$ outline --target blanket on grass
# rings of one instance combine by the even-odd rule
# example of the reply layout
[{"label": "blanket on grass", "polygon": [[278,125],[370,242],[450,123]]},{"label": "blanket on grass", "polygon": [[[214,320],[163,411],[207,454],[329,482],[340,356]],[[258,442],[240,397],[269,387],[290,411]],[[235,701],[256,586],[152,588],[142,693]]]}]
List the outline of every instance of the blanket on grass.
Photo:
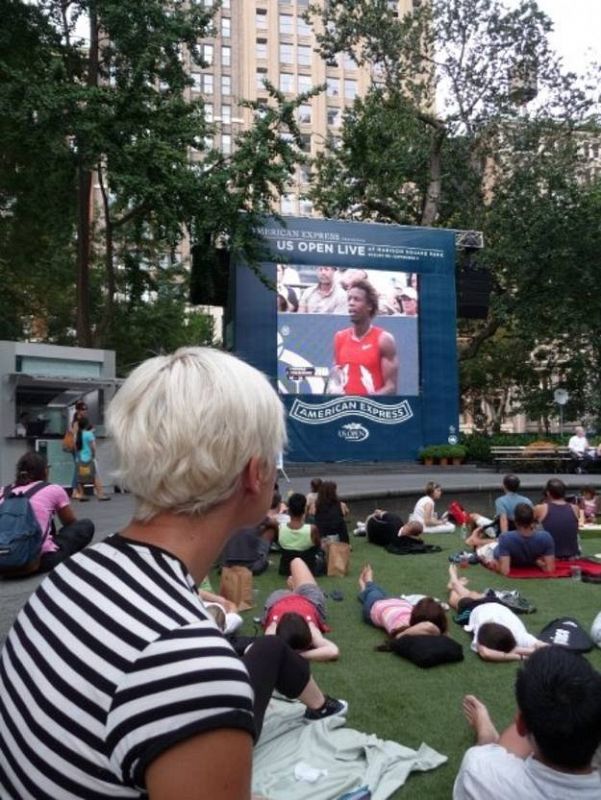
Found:
[{"label": "blanket on grass", "polygon": [[[507,577],[512,578],[565,578],[571,576],[571,567],[576,566],[580,567],[583,575],[597,575],[601,576],[601,563],[585,558],[570,560],[556,560],[555,565],[555,570],[552,572],[544,572],[537,567],[512,567]],[[490,568],[485,562],[483,566]]]},{"label": "blanket on grass", "polygon": [[[373,800],[385,800],[403,785],[413,770],[422,771],[434,769],[447,761],[447,757],[424,744],[416,751],[392,741],[388,741],[347,728],[345,717],[335,716],[312,722],[303,721],[304,705],[273,698],[267,712],[261,736],[254,750],[252,784],[253,793],[270,800],[335,800],[346,793],[364,786],[370,789]],[[313,783],[306,779],[310,777],[311,767],[318,774]]]}]

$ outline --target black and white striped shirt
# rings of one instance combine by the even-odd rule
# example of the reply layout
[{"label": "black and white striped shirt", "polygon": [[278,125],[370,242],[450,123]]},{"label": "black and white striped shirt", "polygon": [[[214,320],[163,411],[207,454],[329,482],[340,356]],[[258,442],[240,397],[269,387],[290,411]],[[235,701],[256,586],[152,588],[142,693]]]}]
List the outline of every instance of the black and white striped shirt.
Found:
[{"label": "black and white striped shirt", "polygon": [[202,607],[189,572],[178,559],[160,548],[143,545],[115,535],[67,560],[50,573],[22,609],[6,641],[0,660],[0,797],[22,800],[61,800],[145,797],[144,771],[151,761],[168,747],[198,733],[224,727],[253,731],[253,696],[244,667]]}]

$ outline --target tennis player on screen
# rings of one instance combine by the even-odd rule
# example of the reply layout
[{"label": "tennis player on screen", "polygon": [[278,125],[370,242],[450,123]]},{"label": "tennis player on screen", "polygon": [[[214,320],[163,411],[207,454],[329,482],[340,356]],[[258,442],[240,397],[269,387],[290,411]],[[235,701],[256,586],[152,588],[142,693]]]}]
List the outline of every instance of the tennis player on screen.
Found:
[{"label": "tennis player on screen", "polygon": [[349,314],[352,327],[336,333],[334,339],[334,367],[330,376],[327,390],[327,394],[364,395],[397,395],[398,363],[395,340],[391,334],[372,324],[378,308],[378,293],[369,281],[362,279],[353,283],[347,293]]}]

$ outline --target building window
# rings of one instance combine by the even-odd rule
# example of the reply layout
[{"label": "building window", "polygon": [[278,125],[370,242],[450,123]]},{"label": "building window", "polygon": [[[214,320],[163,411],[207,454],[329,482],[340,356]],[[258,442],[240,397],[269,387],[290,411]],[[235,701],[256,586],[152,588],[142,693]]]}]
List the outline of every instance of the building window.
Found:
[{"label": "building window", "polygon": [[209,66],[213,64],[214,49],[212,44],[202,44],[202,58],[206,65]]},{"label": "building window", "polygon": [[354,60],[346,51],[343,55],[343,65],[345,70],[356,70],[357,66]]},{"label": "building window", "polygon": [[221,110],[221,117],[222,123],[229,124],[231,123],[231,105],[222,105]]},{"label": "building window", "polygon": [[204,94],[208,95],[212,95],[214,91],[214,79],[212,74],[202,74],[202,90]]},{"label": "building window", "polygon": [[267,59],[267,42],[264,40],[256,40],[256,58],[263,60]]},{"label": "building window", "polygon": [[222,95],[231,95],[231,77],[225,75],[221,77],[221,91]]},{"label": "building window", "polygon": [[230,8],[230,0],[222,0],[221,4],[221,8],[225,10],[229,10]]},{"label": "building window", "polygon": [[328,126],[337,128],[341,126],[342,118],[341,109],[334,107],[327,107],[327,122]]},{"label": "building window", "polygon": [[312,26],[306,22],[301,16],[297,16],[297,32],[299,36],[311,36],[312,32]]},{"label": "building window", "polygon": [[231,48],[228,46],[222,46],[221,51],[221,61],[222,65],[227,67],[231,66]]},{"label": "building window", "polygon": [[299,124],[311,124],[312,118],[312,108],[310,104],[301,104],[297,112],[298,120]]},{"label": "building window", "polygon": [[221,36],[224,38],[231,38],[231,19],[226,17],[222,17],[221,22]]},{"label": "building window", "polygon": [[311,76],[303,74],[298,74],[298,92],[301,94],[310,91],[313,87],[313,82]]},{"label": "building window", "polygon": [[327,84],[327,95],[331,97],[335,97],[340,96],[340,79],[336,78],[327,78],[326,82]]},{"label": "building window", "polygon": [[227,134],[222,134],[221,139],[221,149],[222,153],[227,155],[231,154],[232,148],[232,139],[231,135]]},{"label": "building window", "polygon": [[293,64],[293,48],[292,44],[280,43],[279,48],[279,57],[280,63]]},{"label": "building window", "polygon": [[190,76],[192,81],[192,90],[198,92],[202,92],[202,80],[203,76],[199,73],[192,72]]},{"label": "building window", "polygon": [[292,15],[286,14],[279,14],[279,34],[292,34],[294,30],[293,25],[293,19]]},{"label": "building window", "polygon": [[292,93],[295,91],[294,86],[294,75],[287,73],[280,73],[279,78],[279,83],[280,91],[287,93]]},{"label": "building window", "polygon": [[311,171],[309,166],[305,164],[299,166],[299,182],[302,184],[308,184],[311,180]]},{"label": "building window", "polygon": [[307,46],[299,45],[297,49],[297,64],[300,66],[310,66],[312,59],[312,51],[311,47]]},{"label": "building window", "polygon": [[213,123],[214,117],[214,112],[213,105],[205,102],[204,108],[205,120],[209,123]]},{"label": "building window", "polygon": [[353,80],[344,80],[344,93],[345,99],[354,99],[357,95],[357,91],[358,87],[357,85],[357,81]]},{"label": "building window", "polygon": [[264,30],[268,29],[267,14],[265,10],[257,10],[255,17],[255,25],[258,30]]},{"label": "building window", "polygon": [[303,152],[310,153],[311,149],[311,134],[301,134],[301,149]]},{"label": "building window", "polygon": [[307,216],[311,215],[313,211],[313,205],[311,201],[307,199],[300,199],[299,203],[300,209],[300,214]]},{"label": "building window", "polygon": [[266,70],[258,70],[256,74],[256,87],[258,91],[266,91],[264,81],[267,79],[268,75]]}]

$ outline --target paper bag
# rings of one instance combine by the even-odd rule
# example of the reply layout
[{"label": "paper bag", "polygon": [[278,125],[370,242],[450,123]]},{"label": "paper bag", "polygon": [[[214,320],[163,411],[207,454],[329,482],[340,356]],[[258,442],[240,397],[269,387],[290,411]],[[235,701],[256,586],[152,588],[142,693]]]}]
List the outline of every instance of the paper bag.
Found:
[{"label": "paper bag", "polygon": [[348,543],[332,542],[327,545],[327,576],[334,577],[342,577],[348,575],[350,558],[350,546]]},{"label": "paper bag", "polygon": [[253,607],[253,578],[252,573],[247,567],[236,565],[236,566],[222,567],[220,589],[220,594],[235,605],[238,611],[242,611],[247,610]]}]

